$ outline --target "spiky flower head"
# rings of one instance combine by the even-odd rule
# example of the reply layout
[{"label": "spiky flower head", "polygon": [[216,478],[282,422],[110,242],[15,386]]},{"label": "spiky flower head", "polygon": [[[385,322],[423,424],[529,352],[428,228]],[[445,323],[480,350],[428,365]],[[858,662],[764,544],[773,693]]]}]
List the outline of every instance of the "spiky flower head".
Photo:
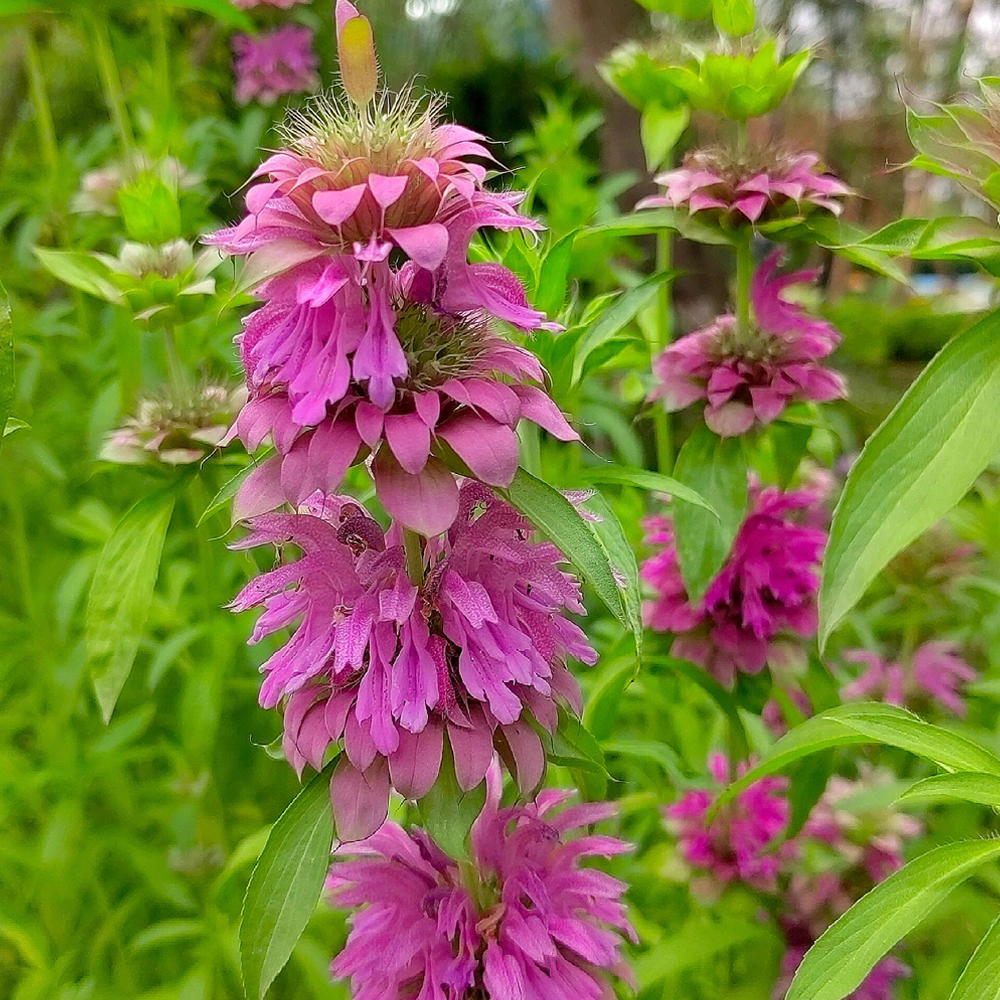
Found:
[{"label": "spiky flower head", "polygon": [[319,770],[328,747],[343,740],[345,751],[332,780],[333,807],[342,841],[368,836],[386,817],[390,782],[406,797],[421,799],[438,778],[446,736],[458,783],[466,791],[480,784],[495,747],[526,792],[542,778],[546,758],[541,742],[527,715],[550,733],[558,726],[559,710],[580,711],[580,693],[565,663],[570,656],[592,663],[597,656],[566,612],[583,613],[578,581],[563,569],[564,556],[551,544],[534,540],[530,523],[480,484],[468,481],[461,489],[459,514],[448,533],[424,546],[419,586],[410,580],[399,528],[386,532],[350,498],[314,498],[301,513],[253,518],[250,533],[236,548],[293,542],[304,555],[257,577],[231,603],[235,611],[264,606],[253,635],[254,642],[299,622],[291,638],[263,666],[262,705],[272,707],[285,699],[284,742],[286,756],[300,772],[307,762]]},{"label": "spiky flower head", "polygon": [[819,210],[839,215],[842,209],[839,199],[853,192],[848,186],[825,170],[818,155],[811,153],[793,153],[767,146],[751,148],[738,153],[723,149],[698,150],[687,155],[681,167],[658,175],[655,180],[664,187],[664,193],[642,199],[637,205],[639,209],[668,207],[701,214],[728,227],[766,222],[803,215]]},{"label": "spiky flower head", "polygon": [[122,427],[111,433],[101,451],[100,457],[106,461],[125,464],[146,464],[158,462],[173,465],[194,463],[201,460],[222,445],[237,412],[245,397],[245,390],[225,384],[208,382],[196,386],[165,389],[140,401],[135,415]]},{"label": "spiky flower head", "polygon": [[731,685],[738,671],[756,675],[773,659],[783,665],[787,658],[786,643],[814,634],[817,624],[818,567],[827,536],[825,531],[807,523],[816,496],[809,491],[788,491],[752,486],[749,511],[736,537],[731,554],[697,606],[690,603],[678,563],[673,524],[668,515],[646,519],[646,543],[660,550],[644,562],[640,575],[656,595],[645,606],[645,620],[654,630],[675,633],[671,654],[704,667],[720,682]]},{"label": "spiky flower head", "polygon": [[612,976],[632,981],[620,953],[622,937],[637,940],[621,901],[626,885],[597,869],[580,867],[584,858],[616,856],[631,848],[611,836],[575,831],[610,818],[616,810],[611,803],[568,804],[573,793],[548,789],[528,804],[500,809],[500,773],[495,764],[489,771],[487,804],[473,827],[471,858],[463,865],[443,852],[424,831],[387,823],[372,838],[339,851],[326,883],[335,906],[356,908],[346,946],[331,966],[334,978],[350,979],[354,1000],[412,1000],[418,996],[443,1000],[605,1000],[613,995]]},{"label": "spiky flower head", "polygon": [[261,32],[255,35],[237,34],[232,39],[234,58],[233,67],[236,78],[235,97],[238,103],[246,104],[254,100],[265,105],[272,105],[282,96],[313,91],[319,84],[318,70],[319,62],[313,47],[313,34],[310,29],[297,25],[287,25],[269,32]]},{"label": "spiky flower head", "polygon": [[652,364],[659,383],[651,396],[672,412],[705,400],[705,423],[719,436],[736,436],[746,433],[756,424],[765,425],[779,418],[790,403],[805,401],[824,402],[844,396],[846,387],[841,376],[818,363],[838,345],[841,336],[829,323],[809,315],[802,307],[790,302],[780,294],[790,286],[815,280],[816,272],[806,271],[778,274],[782,251],[773,252],[756,270],[751,286],[752,324],[743,331],[732,313],[719,316],[710,326],[683,337],[671,344]]}]

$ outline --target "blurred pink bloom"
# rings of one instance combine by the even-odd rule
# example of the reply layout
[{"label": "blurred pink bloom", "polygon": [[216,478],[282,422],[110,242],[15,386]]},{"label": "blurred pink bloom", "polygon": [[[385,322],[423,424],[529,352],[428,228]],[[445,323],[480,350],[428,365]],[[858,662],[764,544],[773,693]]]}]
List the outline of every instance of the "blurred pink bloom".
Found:
[{"label": "blurred pink bloom", "polygon": [[[706,823],[706,813],[719,794],[715,791],[697,790],[688,792],[676,803],[665,808],[668,824],[677,837],[684,857],[692,865],[709,873],[711,888],[717,888],[737,880],[763,891],[775,891],[778,873],[793,848],[778,841],[788,825],[790,812],[785,793],[788,783],[786,778],[766,777],[745,788],[733,802],[722,809],[711,824]],[[732,778],[729,761],[723,754],[715,753],[709,759],[709,771],[717,785],[724,787]],[[747,767],[742,764],[738,772],[743,774]]]},{"label": "blurred pink bloom", "polygon": [[757,675],[773,657],[784,663],[787,653],[782,636],[810,637],[817,628],[816,597],[819,585],[818,566],[827,537],[822,529],[796,524],[795,515],[806,515],[816,498],[807,491],[784,492],[772,487],[751,489],[750,511],[741,527],[726,565],[711,583],[699,607],[690,605],[677,558],[673,524],[669,516],[656,516],[646,519],[646,543],[661,550],[642,563],[641,576],[656,594],[645,606],[645,622],[656,631],[675,633],[671,655],[701,665],[722,683],[731,684],[737,671]]},{"label": "blurred pink bloom", "polygon": [[754,326],[743,336],[738,330],[735,315],[720,315],[712,325],[683,337],[671,344],[652,364],[660,383],[651,397],[661,399],[668,412],[683,409],[703,399],[706,403],[704,417],[708,427],[723,437],[745,434],[756,424],[765,425],[780,417],[790,403],[803,401],[826,402],[844,396],[846,387],[841,376],[817,363],[835,349],[841,336],[829,323],[809,315],[801,307],[785,300],[780,293],[787,287],[816,279],[816,272],[803,271],[780,275],[776,272],[783,252],[779,250],[770,255],[754,274],[751,291]]},{"label": "blurred pink bloom", "polygon": [[269,106],[284,95],[313,91],[319,85],[318,58],[313,49],[313,35],[310,29],[293,24],[268,32],[263,32],[257,35],[239,34],[233,37],[234,69],[236,77],[235,98],[240,105],[253,101]]},{"label": "blurred pink bloom", "polygon": [[848,865],[862,868],[872,883],[878,883],[902,867],[904,842],[923,832],[923,824],[913,817],[888,807],[852,807],[850,801],[854,796],[864,800],[865,793],[872,793],[891,784],[895,776],[887,769],[874,769],[863,766],[860,777],[854,781],[838,776],[831,777],[825,791],[803,828],[803,836],[817,840],[836,852]]},{"label": "blurred pink bloom", "polygon": [[489,771],[487,804],[473,828],[471,858],[464,871],[420,829],[405,830],[389,822],[367,840],[338,851],[327,882],[334,905],[357,908],[346,945],[331,967],[335,978],[350,978],[353,1000],[410,1000],[418,997],[457,1000],[473,996],[494,1000],[607,1000],[612,996],[611,975],[631,980],[620,953],[622,936],[637,940],[621,900],[627,886],[597,869],[580,867],[584,857],[612,857],[632,849],[623,841],[593,833],[572,837],[571,832],[615,815],[612,803],[566,804],[573,794],[560,790],[543,790],[534,802],[500,810],[500,773],[495,764]]},{"label": "blurred pink bloom", "polygon": [[852,193],[850,188],[823,168],[819,157],[813,153],[789,154],[765,148],[754,152],[755,158],[733,157],[720,150],[700,150],[688,154],[680,168],[661,174],[654,179],[664,187],[664,194],[641,199],[636,208],[685,208],[689,213],[701,212],[724,218],[733,224],[766,222],[780,216],[792,216],[820,209],[839,215],[842,207],[837,199]]},{"label": "blurred pink bloom", "polygon": [[[454,452],[480,481],[493,486],[509,486],[518,466],[517,424],[522,417],[537,423],[560,440],[576,440],[578,436],[540,385],[545,375],[534,354],[495,335],[482,314],[452,317],[416,303],[397,306],[396,329],[409,368],[408,378],[397,386],[391,406],[385,412],[366,398],[361,388],[349,381],[346,359],[327,354],[320,377],[304,365],[303,353],[286,353],[277,388],[271,390],[259,358],[272,357],[283,331],[272,329],[254,341],[255,317],[249,318],[241,346],[253,397],[241,412],[234,428],[251,453],[269,438],[278,452],[244,482],[233,506],[237,519],[259,514],[284,501],[296,506],[315,492],[336,493],[348,468],[369,453],[376,455],[372,468],[379,497],[389,514],[404,526],[430,537],[448,528],[458,508],[458,491],[454,477],[443,467],[442,458]],[[314,312],[336,324],[337,312],[333,307]],[[325,417],[330,401],[337,403],[332,416]],[[341,366],[342,372],[329,375],[330,364]]]},{"label": "blurred pink bloom", "polygon": [[881,658],[878,654],[862,649],[849,650],[842,655],[847,662],[861,665],[864,669],[858,677],[842,689],[842,696],[848,700],[874,699],[905,707],[918,707],[928,699],[939,704],[956,715],[965,717],[967,709],[961,695],[962,686],[977,679],[977,672],[959,656],[957,644],[946,641],[929,641],[917,648],[906,665]]},{"label": "blurred pink bloom", "polygon": [[373,832],[386,816],[390,781],[403,796],[418,799],[429,791],[440,770],[445,732],[450,740],[459,785],[467,791],[482,781],[495,746],[526,792],[541,780],[545,758],[540,738],[523,711],[551,733],[556,728],[560,703],[579,713],[580,691],[565,664],[570,656],[593,664],[597,655],[566,612],[584,613],[578,581],[561,568],[565,558],[551,543],[531,541],[531,524],[481,485],[469,480],[460,490],[458,516],[447,535],[426,544],[423,581],[419,589],[410,582],[399,528],[386,532],[352,500],[342,497],[313,500],[302,514],[272,514],[251,519],[251,533],[233,547],[294,543],[304,555],[257,577],[230,604],[236,612],[263,605],[251,642],[299,623],[288,641],[263,664],[262,706],[273,707],[286,698],[283,744],[287,758],[300,774],[306,762],[320,770],[327,747],[343,739],[346,752],[335,771],[331,789],[341,840],[359,839]]},{"label": "blurred pink bloom", "polygon": [[[780,702],[773,697],[765,704],[761,714],[761,719],[772,733],[778,738],[788,732],[789,726]],[[787,692],[789,698],[796,709],[805,719],[812,715],[812,705],[807,695],[798,688]]]}]

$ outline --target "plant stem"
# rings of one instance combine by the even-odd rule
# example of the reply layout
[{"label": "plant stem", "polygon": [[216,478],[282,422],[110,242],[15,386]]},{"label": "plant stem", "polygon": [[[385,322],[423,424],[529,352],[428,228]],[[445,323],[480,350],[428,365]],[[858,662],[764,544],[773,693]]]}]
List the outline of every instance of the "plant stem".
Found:
[{"label": "plant stem", "polygon": [[125,154],[130,157],[135,147],[135,141],[128,115],[126,102],[117,66],[114,59],[107,25],[97,17],[91,17],[91,31],[94,49],[106,101],[118,136]]},{"label": "plant stem", "polygon": [[423,580],[423,552],[421,538],[417,533],[405,528],[403,534],[404,547],[406,556],[407,573],[413,585],[419,587]]},{"label": "plant stem", "polygon": [[50,174],[50,179],[54,180],[58,171],[58,149],[51,107],[48,97],[39,52],[33,30],[29,28],[25,32],[25,52],[32,103],[34,107],[39,141],[43,157]]},{"label": "plant stem", "polygon": [[[673,452],[672,431],[669,414],[660,406],[656,405],[653,413],[654,435],[658,470],[664,474],[671,473],[673,465]],[[664,282],[659,289],[657,300],[657,317],[654,342],[651,346],[652,360],[656,358],[672,340],[672,317],[671,286],[669,282]],[[672,261],[672,233],[666,229],[658,233],[656,243],[656,272],[661,273],[670,269]]]},{"label": "plant stem", "polygon": [[164,329],[164,342],[171,384],[175,390],[181,391],[187,387],[188,383],[187,373],[181,361],[177,347],[175,333],[173,327],[167,325]]},{"label": "plant stem", "polygon": [[536,477],[540,476],[541,470],[540,437],[538,426],[524,419],[520,424],[517,431],[521,446],[521,465],[527,472]]},{"label": "plant stem", "polygon": [[171,102],[170,65],[166,21],[161,4],[155,3],[150,6],[150,29],[152,37],[154,53],[154,62],[160,101],[160,109],[165,114],[169,111]]},{"label": "plant stem", "polygon": [[750,314],[750,293],[753,271],[752,232],[748,229],[744,236],[741,232],[736,245],[736,302],[737,336],[741,342],[745,342],[749,334],[751,321]]}]

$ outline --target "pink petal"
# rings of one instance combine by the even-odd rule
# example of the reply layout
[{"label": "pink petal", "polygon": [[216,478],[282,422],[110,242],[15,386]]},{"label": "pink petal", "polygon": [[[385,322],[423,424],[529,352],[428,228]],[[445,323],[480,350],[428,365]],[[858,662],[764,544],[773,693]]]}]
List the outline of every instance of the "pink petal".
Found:
[{"label": "pink petal", "polygon": [[520,400],[520,416],[537,424],[557,439],[563,441],[575,441],[580,439],[578,433],[572,428],[559,408],[547,393],[539,387],[527,385],[520,385],[512,387]]},{"label": "pink petal", "polygon": [[417,413],[389,415],[385,416],[385,434],[388,443],[403,469],[411,475],[419,474],[425,466],[429,457],[431,440],[430,431],[425,423]]},{"label": "pink petal", "polygon": [[234,499],[232,513],[233,521],[245,520],[274,510],[285,503],[285,494],[281,484],[282,456],[274,455],[253,470],[241,484]]},{"label": "pink petal", "polygon": [[521,720],[502,726],[502,731],[510,748],[516,767],[518,785],[522,792],[529,793],[542,781],[545,765],[545,754],[538,735],[529,723]]},{"label": "pink petal", "polygon": [[706,407],[704,415],[705,421],[709,428],[722,437],[731,437],[746,433],[754,424],[754,412],[752,407],[740,402],[730,401],[717,408]]},{"label": "pink petal", "polygon": [[410,259],[423,268],[433,271],[440,267],[448,250],[449,236],[447,228],[439,223],[429,223],[421,226],[387,230],[389,234]]},{"label": "pink petal", "polygon": [[356,460],[361,443],[360,437],[350,418],[324,423],[313,432],[309,446],[310,493],[317,489],[325,493],[333,493],[338,489],[347,471]]},{"label": "pink petal", "polygon": [[387,818],[389,797],[389,771],[384,758],[378,758],[363,772],[358,771],[344,755],[336,765],[331,782],[331,799],[337,834],[340,841],[347,843],[362,840],[372,835],[380,828]]},{"label": "pink petal", "polygon": [[362,439],[368,446],[373,448],[381,438],[384,424],[384,413],[380,408],[367,401],[362,401],[357,406],[355,412],[355,421],[357,429]]},{"label": "pink petal", "polygon": [[367,179],[368,186],[376,200],[384,211],[399,200],[406,188],[409,178],[405,175],[399,175],[387,176],[372,172]]},{"label": "pink petal", "polygon": [[389,767],[393,786],[404,798],[418,800],[424,797],[435,783],[441,766],[443,743],[443,731],[439,722],[431,721],[421,733],[415,734],[400,729],[400,740],[398,750],[389,757]]},{"label": "pink petal", "polygon": [[455,725],[449,725],[448,733],[453,753],[456,778],[463,791],[470,791],[482,782],[493,756],[493,742],[491,733],[485,724],[477,726],[473,718],[473,728],[465,728]]},{"label": "pink petal", "polygon": [[467,412],[459,415],[438,428],[437,433],[455,452],[476,477],[488,485],[507,486],[512,480],[518,468],[518,438],[511,428],[492,419]]},{"label": "pink petal", "polygon": [[381,448],[378,453],[372,467],[377,496],[388,514],[404,526],[427,537],[438,535],[449,528],[458,514],[459,501],[458,488],[454,476],[438,458],[431,457],[418,475],[407,474],[388,448]]},{"label": "pink petal", "polygon": [[331,225],[338,226],[347,220],[358,208],[365,193],[366,184],[358,184],[345,189],[316,191],[313,195],[312,200],[313,208],[321,219]]}]

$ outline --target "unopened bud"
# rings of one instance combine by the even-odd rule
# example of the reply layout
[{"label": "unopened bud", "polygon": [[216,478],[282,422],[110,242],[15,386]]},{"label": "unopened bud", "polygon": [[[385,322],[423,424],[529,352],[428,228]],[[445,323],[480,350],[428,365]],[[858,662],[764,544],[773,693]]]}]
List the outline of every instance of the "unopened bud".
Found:
[{"label": "unopened bud", "polygon": [[336,11],[339,63],[343,87],[352,102],[363,108],[370,102],[376,93],[378,82],[378,69],[371,23],[367,18],[360,14],[355,6],[347,0],[338,0]]}]

